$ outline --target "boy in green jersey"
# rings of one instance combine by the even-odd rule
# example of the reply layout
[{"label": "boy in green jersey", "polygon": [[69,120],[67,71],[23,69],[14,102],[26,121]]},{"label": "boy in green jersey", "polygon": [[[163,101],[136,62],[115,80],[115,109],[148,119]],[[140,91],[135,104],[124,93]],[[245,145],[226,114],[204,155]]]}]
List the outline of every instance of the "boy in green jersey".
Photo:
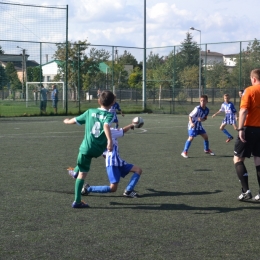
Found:
[{"label": "boy in green jersey", "polygon": [[64,124],[77,124],[81,125],[85,124],[85,135],[83,140],[80,146],[77,161],[77,165],[79,169],[79,173],[75,183],[75,200],[72,204],[72,208],[85,208],[90,207],[85,202],[81,201],[81,192],[86,176],[89,171],[91,163],[92,157],[96,158],[102,155],[105,149],[111,151],[113,148],[113,143],[110,128],[110,124],[113,118],[113,114],[108,111],[113,103],[114,101],[114,94],[109,91],[103,91],[100,95],[98,101],[100,105],[100,108],[92,109],[88,109],[86,112],[79,116],[74,118],[64,120]]}]

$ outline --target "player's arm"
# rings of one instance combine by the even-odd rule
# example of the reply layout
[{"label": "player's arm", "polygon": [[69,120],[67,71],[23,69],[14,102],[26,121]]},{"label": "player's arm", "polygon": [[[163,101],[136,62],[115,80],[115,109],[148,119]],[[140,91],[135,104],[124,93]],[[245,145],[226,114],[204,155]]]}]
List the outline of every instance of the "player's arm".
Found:
[{"label": "player's arm", "polygon": [[112,151],[113,147],[112,135],[111,134],[110,127],[108,123],[105,123],[104,126],[104,131],[107,138],[107,149],[108,151]]},{"label": "player's arm", "polygon": [[213,118],[218,114],[222,112],[223,111],[218,110],[220,111],[218,111],[214,114],[212,115],[212,119]]},{"label": "player's arm", "polygon": [[237,129],[239,132],[239,138],[240,138],[242,142],[246,142],[245,138],[244,123],[246,119],[247,113],[248,115],[248,110],[245,108],[241,108],[239,112],[239,118],[238,129]]},{"label": "player's arm", "polygon": [[66,124],[76,124],[76,118],[67,119],[69,118],[66,119],[65,118],[63,122]]},{"label": "player's arm", "polygon": [[123,127],[123,132],[125,133],[131,129],[134,130],[134,126],[135,125],[131,124],[130,125]]}]

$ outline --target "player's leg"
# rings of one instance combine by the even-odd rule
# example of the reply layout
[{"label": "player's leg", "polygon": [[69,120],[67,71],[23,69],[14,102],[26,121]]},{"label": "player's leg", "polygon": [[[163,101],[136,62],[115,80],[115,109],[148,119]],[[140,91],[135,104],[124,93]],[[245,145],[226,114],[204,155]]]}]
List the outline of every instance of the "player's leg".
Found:
[{"label": "player's leg", "polygon": [[[259,192],[254,198],[255,200],[260,201],[260,138],[257,138],[257,140],[255,140],[253,149],[252,153],[254,157],[254,162],[256,169],[258,185],[259,185]],[[255,129],[252,130],[255,132],[255,136],[260,136],[260,129],[255,128]]]},{"label": "player's leg", "polygon": [[190,130],[188,130],[188,134],[189,136],[186,142],[185,143],[183,151],[181,154],[181,156],[185,157],[183,158],[188,158],[188,151],[195,136],[196,137],[197,135],[197,131],[192,129]]},{"label": "player's leg", "polygon": [[124,196],[134,198],[140,197],[139,196],[135,191],[134,189],[138,182],[142,173],[142,169],[139,167],[131,164],[127,164],[121,167],[121,177],[125,177],[129,172],[133,172],[133,174],[123,194]]},{"label": "player's leg", "polygon": [[251,190],[250,192],[248,181],[248,173],[246,168],[244,164],[245,157],[250,157],[251,153],[250,147],[248,147],[248,143],[243,143],[239,138],[236,141],[234,149],[234,156],[233,160],[235,167],[236,172],[242,186],[242,192],[240,196],[239,194],[238,200],[244,200],[251,199],[252,197]]},{"label": "player's leg", "polygon": [[79,169],[79,173],[77,178],[75,182],[75,199],[72,205],[73,208],[79,208],[90,207],[85,202],[81,201],[81,191],[83,187],[84,183],[84,181],[90,168],[92,158],[80,153],[78,154],[77,165]]},{"label": "player's leg", "polygon": [[215,155],[209,147],[209,143],[208,136],[204,129],[200,130],[198,134],[202,135],[201,136],[204,140],[204,151],[205,153],[213,156]]},{"label": "player's leg", "polygon": [[108,177],[110,184],[110,186],[107,185],[103,186],[90,186],[90,185],[86,183],[83,187],[81,191],[81,194],[85,196],[89,194],[90,193],[105,193],[114,192],[117,190],[118,184],[120,180],[120,172],[119,167],[115,166],[107,166],[106,168]]},{"label": "player's leg", "polygon": [[226,122],[222,122],[221,127],[220,125],[220,130],[226,135],[228,139],[227,138],[226,142],[230,142],[233,138],[233,137],[225,128],[225,126],[228,124]]}]

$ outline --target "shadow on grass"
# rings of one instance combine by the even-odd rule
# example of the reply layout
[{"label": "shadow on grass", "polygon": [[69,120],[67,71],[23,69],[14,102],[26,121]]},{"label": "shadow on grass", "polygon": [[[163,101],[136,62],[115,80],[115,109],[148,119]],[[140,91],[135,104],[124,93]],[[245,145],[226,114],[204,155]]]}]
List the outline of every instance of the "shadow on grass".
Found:
[{"label": "shadow on grass", "polygon": [[216,190],[213,192],[204,191],[200,192],[186,192],[188,193],[182,192],[174,192],[164,191],[152,189],[146,189],[152,193],[144,194],[141,196],[142,198],[146,197],[150,197],[157,196],[155,197],[162,196],[186,196],[186,195],[190,196],[203,195],[207,195],[216,194],[222,192],[221,190]]},{"label": "shadow on grass", "polygon": [[164,210],[168,211],[171,210],[192,211],[198,211],[193,213],[198,214],[208,214],[223,213],[227,213],[244,210],[260,210],[260,206],[259,202],[257,207],[238,207],[234,208],[226,207],[205,207],[191,206],[184,204],[137,204],[130,204],[114,202],[110,202],[111,207],[112,206],[119,206],[115,208],[118,209],[124,209],[145,210]]}]

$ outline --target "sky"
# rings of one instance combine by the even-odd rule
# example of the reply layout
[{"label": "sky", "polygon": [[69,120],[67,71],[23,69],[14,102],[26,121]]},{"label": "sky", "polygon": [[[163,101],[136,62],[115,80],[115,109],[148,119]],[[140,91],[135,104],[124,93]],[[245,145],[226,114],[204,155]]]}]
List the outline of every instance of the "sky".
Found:
[{"label": "sky", "polygon": [[[204,44],[209,44],[211,51],[218,51],[226,54],[230,54],[238,51],[239,43],[219,45],[220,44],[210,45],[214,43],[248,41],[256,39],[260,39],[259,20],[260,0],[249,0],[245,1],[235,0],[146,0],[146,47],[178,46],[183,42],[186,37],[187,32],[191,32],[194,41]],[[87,40],[89,43],[97,45],[104,45],[142,47],[144,46],[144,0],[59,0],[55,1],[51,0],[25,0],[16,2],[25,4],[63,6],[68,5],[68,16],[69,20],[68,29],[70,41]],[[188,29],[193,27],[200,31],[192,31]]]}]

